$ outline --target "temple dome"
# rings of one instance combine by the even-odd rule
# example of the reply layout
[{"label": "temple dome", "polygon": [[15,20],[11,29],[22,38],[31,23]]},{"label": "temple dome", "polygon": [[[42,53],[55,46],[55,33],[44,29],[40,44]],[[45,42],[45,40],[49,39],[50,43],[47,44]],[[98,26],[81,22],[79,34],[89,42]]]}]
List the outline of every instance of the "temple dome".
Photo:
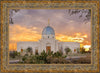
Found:
[{"label": "temple dome", "polygon": [[42,35],[55,35],[54,29],[50,26],[48,26],[44,28],[42,32]]}]

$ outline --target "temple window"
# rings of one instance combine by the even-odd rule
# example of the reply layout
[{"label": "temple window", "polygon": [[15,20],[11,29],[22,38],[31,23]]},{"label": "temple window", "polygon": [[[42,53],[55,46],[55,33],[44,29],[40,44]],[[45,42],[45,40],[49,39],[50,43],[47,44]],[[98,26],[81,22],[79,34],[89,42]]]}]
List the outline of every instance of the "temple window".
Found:
[{"label": "temple window", "polygon": [[74,52],[76,52],[76,49],[74,49]]},{"label": "temple window", "polygon": [[21,52],[23,52],[23,49],[21,49]]}]

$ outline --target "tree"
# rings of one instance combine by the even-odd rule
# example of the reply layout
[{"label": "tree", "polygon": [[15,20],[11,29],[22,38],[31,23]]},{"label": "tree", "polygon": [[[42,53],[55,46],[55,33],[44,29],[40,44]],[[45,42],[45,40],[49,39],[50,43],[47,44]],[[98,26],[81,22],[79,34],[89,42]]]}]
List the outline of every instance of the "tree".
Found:
[{"label": "tree", "polygon": [[69,52],[72,50],[69,48],[65,48],[65,51],[67,55],[68,53]]},{"label": "tree", "polygon": [[27,59],[25,55],[22,59],[22,61],[26,62],[24,61]]},{"label": "tree", "polygon": [[32,47],[28,47],[27,49],[27,53],[30,53],[32,55],[33,52]]},{"label": "tree", "polygon": [[14,51],[10,52],[10,57],[15,58],[17,55],[18,57],[18,52],[17,51]]},{"label": "tree", "polygon": [[82,47],[80,52],[83,54],[84,53],[86,53],[85,50],[86,49]]},{"label": "tree", "polygon": [[80,14],[79,17],[80,18],[82,18],[84,15],[85,17],[84,21],[89,21],[91,17],[91,10],[89,9],[69,9],[68,12],[70,15],[79,14]]},{"label": "tree", "polygon": [[80,51],[78,47],[77,49],[77,53],[80,53]]},{"label": "tree", "polygon": [[13,15],[15,11],[16,13],[21,9],[11,9],[10,12],[9,16],[9,20],[10,24],[13,24],[14,23],[13,19]]}]

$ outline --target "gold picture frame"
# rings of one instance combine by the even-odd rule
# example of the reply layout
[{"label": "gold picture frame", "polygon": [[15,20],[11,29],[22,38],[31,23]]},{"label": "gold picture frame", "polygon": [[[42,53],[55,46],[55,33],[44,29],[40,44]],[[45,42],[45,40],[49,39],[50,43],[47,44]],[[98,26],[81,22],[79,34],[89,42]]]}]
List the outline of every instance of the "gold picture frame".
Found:
[{"label": "gold picture frame", "polygon": [[[17,1],[1,1],[1,72],[99,72],[99,1],[27,1],[29,0],[25,1],[19,1],[15,0]],[[48,64],[50,65],[46,64],[31,64],[33,65],[29,64],[9,64],[9,54],[8,56],[9,52],[8,52],[9,50],[9,9],[91,9],[92,13],[91,14],[91,20],[92,18],[91,24],[92,22],[91,26],[92,30],[91,29],[92,33],[92,37],[91,41],[92,39],[91,45],[92,43],[92,53],[91,56],[92,54],[91,62],[92,60],[91,64]]]}]

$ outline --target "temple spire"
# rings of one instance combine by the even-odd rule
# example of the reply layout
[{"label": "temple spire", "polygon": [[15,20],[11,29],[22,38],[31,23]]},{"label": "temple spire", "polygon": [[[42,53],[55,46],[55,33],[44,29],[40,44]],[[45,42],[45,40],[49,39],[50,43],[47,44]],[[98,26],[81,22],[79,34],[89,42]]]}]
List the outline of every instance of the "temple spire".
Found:
[{"label": "temple spire", "polygon": [[50,25],[49,20],[48,18],[48,25]]}]

